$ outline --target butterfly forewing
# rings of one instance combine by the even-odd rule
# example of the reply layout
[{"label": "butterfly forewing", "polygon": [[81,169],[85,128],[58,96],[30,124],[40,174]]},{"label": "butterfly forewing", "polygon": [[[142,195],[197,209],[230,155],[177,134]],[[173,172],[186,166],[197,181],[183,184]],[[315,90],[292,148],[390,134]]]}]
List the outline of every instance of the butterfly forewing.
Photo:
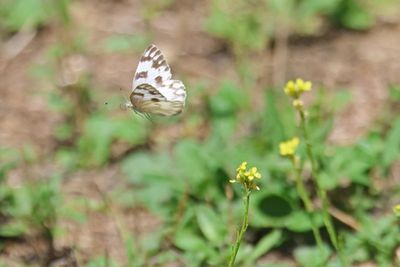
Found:
[{"label": "butterfly forewing", "polygon": [[172,75],[168,64],[160,50],[154,45],[150,45],[145,51],[139,62],[133,81],[133,86],[130,98],[132,108],[140,112],[168,116],[177,114],[181,112],[185,105],[186,95],[185,87],[181,81],[171,79]]},{"label": "butterfly forewing", "polygon": [[146,49],[139,62],[133,81],[133,91],[139,85],[143,83],[147,83],[152,85],[152,86],[156,87],[164,81],[170,80],[172,76],[170,68],[162,53],[156,46],[152,44]]}]

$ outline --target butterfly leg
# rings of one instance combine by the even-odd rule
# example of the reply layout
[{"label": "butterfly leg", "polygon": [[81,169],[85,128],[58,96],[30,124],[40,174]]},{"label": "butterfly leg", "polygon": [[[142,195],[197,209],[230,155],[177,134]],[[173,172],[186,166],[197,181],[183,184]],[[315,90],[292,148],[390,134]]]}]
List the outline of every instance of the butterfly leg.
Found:
[{"label": "butterfly leg", "polygon": [[146,118],[151,122],[152,122],[152,119],[149,113],[143,113]]}]

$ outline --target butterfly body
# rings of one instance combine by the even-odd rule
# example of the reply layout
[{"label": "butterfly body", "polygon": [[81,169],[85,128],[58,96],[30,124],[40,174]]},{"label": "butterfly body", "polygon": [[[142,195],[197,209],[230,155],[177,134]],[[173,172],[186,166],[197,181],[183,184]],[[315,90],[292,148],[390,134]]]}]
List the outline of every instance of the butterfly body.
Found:
[{"label": "butterfly body", "polygon": [[130,95],[130,102],[126,103],[125,106],[141,113],[153,114],[167,116],[175,115],[181,113],[185,105],[186,95],[185,85],[179,80],[172,80],[172,75],[169,66],[160,50],[154,45],[150,45],[145,51],[139,62],[133,81],[132,91]]}]

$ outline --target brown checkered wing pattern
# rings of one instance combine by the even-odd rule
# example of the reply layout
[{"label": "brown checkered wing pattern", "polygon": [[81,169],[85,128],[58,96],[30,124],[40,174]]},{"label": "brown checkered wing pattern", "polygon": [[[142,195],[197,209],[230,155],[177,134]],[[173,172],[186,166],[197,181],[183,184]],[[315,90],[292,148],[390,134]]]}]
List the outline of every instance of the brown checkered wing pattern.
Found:
[{"label": "brown checkered wing pattern", "polygon": [[160,50],[154,45],[150,45],[145,51],[139,62],[133,81],[133,86],[130,98],[130,103],[127,103],[126,106],[134,109],[139,112],[151,114],[163,115],[167,116],[179,114],[183,109],[185,105],[186,95],[185,87],[181,81],[177,80],[172,80],[172,75],[168,64]]},{"label": "brown checkered wing pattern", "polygon": [[163,81],[170,80],[172,76],[170,68],[161,51],[155,45],[151,44],[145,51],[140,60],[134,77],[133,82],[132,91],[140,84],[147,83],[155,87],[159,86]]}]

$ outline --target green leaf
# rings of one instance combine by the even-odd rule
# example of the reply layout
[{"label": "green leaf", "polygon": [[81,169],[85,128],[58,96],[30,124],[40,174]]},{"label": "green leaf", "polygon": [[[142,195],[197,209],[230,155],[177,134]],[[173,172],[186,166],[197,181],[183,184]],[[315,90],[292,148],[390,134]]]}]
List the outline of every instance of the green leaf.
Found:
[{"label": "green leaf", "polygon": [[87,207],[87,201],[84,199],[75,198],[71,200],[70,200],[66,203],[65,203],[63,208],[59,212],[59,216],[61,216],[64,218],[72,220],[79,223],[84,223],[87,219],[87,213],[83,207]]},{"label": "green leaf", "polygon": [[[297,232],[306,232],[312,229],[312,224],[310,220],[309,216],[306,211],[302,210],[295,210],[291,215],[285,222],[285,226],[292,231]],[[323,221],[322,214],[315,214],[314,217],[315,215],[316,226],[318,227],[322,225],[323,225]]]},{"label": "green leaf", "polygon": [[108,159],[110,151],[110,147],[112,140],[113,127],[109,120],[102,115],[98,114],[92,116],[87,120],[83,136],[78,140],[78,147],[80,155],[81,160],[81,164],[85,166],[96,165],[100,165],[104,163]]},{"label": "green leaf", "polygon": [[185,179],[189,179],[195,190],[198,184],[209,178],[208,173],[207,162],[214,159],[206,154],[204,150],[199,143],[189,140],[181,140],[174,149],[175,160],[178,166],[178,172],[181,177],[185,177]]},{"label": "green leaf", "polygon": [[233,115],[238,112],[239,109],[243,107],[248,105],[249,100],[247,95],[243,89],[244,88],[239,88],[231,82],[224,82],[217,94],[210,99],[210,108],[213,115],[218,116],[229,116]]},{"label": "green leaf", "polygon": [[125,237],[124,238],[124,242],[125,252],[127,256],[129,264],[129,266],[136,267],[138,267],[143,266],[144,260],[144,256],[142,255],[138,255],[137,250],[133,236],[129,233],[124,233]]},{"label": "green leaf", "polygon": [[326,266],[326,264],[328,260],[331,253],[330,249],[326,246],[323,246],[324,250],[323,250],[322,254],[318,247],[301,247],[296,249],[294,253],[294,256],[297,262],[303,267],[315,267]]},{"label": "green leaf", "polygon": [[[0,182],[2,182],[7,172],[14,168],[16,166],[20,159],[20,155],[17,149],[13,148],[0,147]],[[0,187],[0,190],[5,188],[4,187]],[[1,194],[0,197],[1,199]]]},{"label": "green leaf", "polygon": [[398,85],[392,85],[389,89],[389,97],[391,101],[396,102],[400,102],[400,86]]},{"label": "green leaf", "polygon": [[28,216],[31,214],[33,207],[33,199],[31,198],[29,188],[26,186],[25,186],[14,189],[12,193],[13,201],[13,205],[9,206],[6,210],[9,215],[19,217]]},{"label": "green leaf", "polygon": [[201,231],[208,240],[214,245],[219,246],[223,244],[227,233],[227,228],[225,223],[219,215],[213,210],[210,207],[203,205],[196,207],[196,216],[198,225]]},{"label": "green leaf", "polygon": [[118,264],[108,257],[104,256],[99,256],[89,261],[86,265],[86,267],[118,267]]},{"label": "green leaf", "polygon": [[156,255],[151,257],[153,258],[151,259],[153,266],[170,266],[177,262],[178,262],[181,260],[181,256],[179,252],[169,250],[167,251],[162,251]]},{"label": "green leaf", "polygon": [[367,8],[363,5],[361,1],[353,0],[342,0],[339,4],[334,12],[333,17],[340,25],[351,29],[358,30],[365,30],[371,27],[375,22],[375,18]]},{"label": "green leaf", "polygon": [[209,250],[209,246],[206,241],[191,231],[186,229],[181,229],[183,230],[178,231],[175,236],[174,239],[174,244],[179,248],[185,251],[205,251]]},{"label": "green leaf", "polygon": [[100,113],[91,115],[85,125],[84,133],[78,141],[78,148],[80,159],[80,164],[84,166],[99,166],[104,164],[109,159],[110,155],[111,144],[116,140],[123,140],[132,145],[140,144],[144,142],[146,138],[148,129],[143,121],[139,119],[130,119],[129,117],[123,118],[113,118]]},{"label": "green leaf", "polygon": [[212,121],[212,130],[213,128],[209,141],[215,141],[211,139],[214,138],[218,139],[219,143],[219,147],[221,148],[222,141],[223,142],[228,142],[236,131],[237,121],[235,117],[226,117],[224,118],[214,118]]},{"label": "green leaf", "polygon": [[264,255],[274,247],[278,245],[282,242],[282,238],[283,238],[281,230],[275,230],[263,237],[252,250],[250,255],[248,256],[246,261],[248,265],[249,264],[255,261],[260,257]]},{"label": "green leaf", "polygon": [[11,221],[11,222],[4,224],[3,223],[0,227],[0,236],[3,237],[8,237],[8,238],[12,237],[16,237],[20,236],[24,234],[29,230],[28,226],[24,223],[20,221]]},{"label": "green leaf", "polygon": [[79,156],[78,151],[74,150],[76,149],[60,148],[62,149],[58,149],[55,156],[57,162],[63,166],[67,169],[71,169],[76,168],[79,162]]},{"label": "green leaf", "polygon": [[132,145],[144,143],[147,137],[148,129],[147,124],[148,123],[141,118],[137,117],[133,117],[127,116],[121,119],[117,119],[109,118],[110,126],[114,128],[113,135],[113,139],[120,139],[126,141]]},{"label": "green leaf", "polygon": [[252,201],[250,203],[251,208],[252,212],[252,218],[249,223],[254,226],[259,227],[282,227],[293,212],[293,205],[289,199],[281,192],[277,192],[273,193],[264,191],[260,191],[253,195]]},{"label": "green leaf", "polygon": [[13,0],[11,5],[7,6],[8,10],[6,19],[5,20],[5,25],[11,30],[16,31],[22,28],[27,26],[35,28],[45,22],[49,18],[48,7],[44,3],[44,1],[38,0]]},{"label": "green leaf", "polygon": [[62,123],[57,126],[55,130],[55,136],[58,140],[63,141],[67,140],[72,137],[73,133],[73,129],[71,125],[66,123]]},{"label": "green leaf", "polygon": [[171,181],[169,182],[173,183],[172,179],[166,180],[164,178],[169,176],[173,174],[172,169],[174,168],[173,161],[171,158],[171,156],[166,153],[161,153],[155,154],[143,152],[139,152],[131,155],[126,158],[122,163],[122,167],[124,171],[128,177],[129,181],[136,184],[147,184],[160,183]]}]

